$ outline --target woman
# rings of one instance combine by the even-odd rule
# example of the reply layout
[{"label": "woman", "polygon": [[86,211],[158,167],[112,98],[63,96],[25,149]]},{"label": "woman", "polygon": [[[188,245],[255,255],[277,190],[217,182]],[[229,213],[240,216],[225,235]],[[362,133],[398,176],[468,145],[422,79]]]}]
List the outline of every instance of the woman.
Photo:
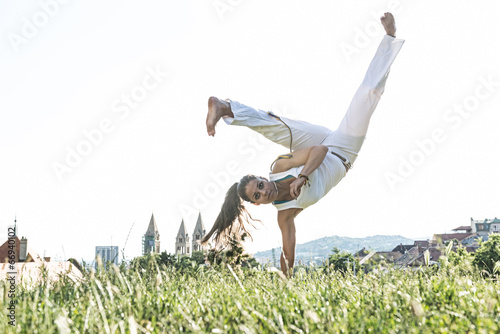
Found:
[{"label": "woman", "polygon": [[395,38],[396,27],[393,15],[386,12],[381,18],[381,22],[387,34],[383,38],[363,80],[337,130],[333,131],[325,127],[276,116],[270,112],[255,109],[231,100],[222,101],[214,97],[209,98],[209,109],[207,117],[207,131],[212,137],[215,133],[215,126],[222,117],[227,124],[245,126],[262,134],[269,139],[290,149],[291,153],[279,157],[273,164],[269,179],[252,175],[247,175],[229,189],[220,213],[212,229],[202,240],[203,245],[213,236],[217,244],[225,244],[231,236],[239,236],[247,232],[243,221],[253,220],[244,207],[243,200],[258,205],[271,203],[278,209],[278,223],[282,233],[283,249],[281,256],[281,269],[287,276],[292,274],[295,255],[295,228],[294,219],[302,210],[315,203],[327,194],[346,174],[356,159],[367,132],[370,118],[377,105],[384,90],[385,84],[391,65],[405,41]]}]

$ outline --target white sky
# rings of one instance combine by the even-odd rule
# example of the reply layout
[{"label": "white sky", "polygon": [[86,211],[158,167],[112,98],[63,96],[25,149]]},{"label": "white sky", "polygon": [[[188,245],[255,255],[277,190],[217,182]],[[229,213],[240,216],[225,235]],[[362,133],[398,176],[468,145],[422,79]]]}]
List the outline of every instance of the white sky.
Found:
[{"label": "white sky", "polygon": [[[61,258],[93,259],[96,245],[117,245],[122,249],[131,226],[135,222],[125,249],[127,259],[141,254],[141,240],[153,211],[161,234],[161,249],[172,253],[180,221],[184,219],[191,234],[199,209],[208,231],[219,211],[227,188],[247,172],[267,176],[272,160],[287,149],[259,139],[251,130],[219,124],[215,138],[206,136],[205,123],[207,98],[213,95],[234,100],[278,114],[336,128],[360,82],[384,33],[371,30],[379,21],[373,17],[392,8],[397,22],[397,37],[407,40],[394,64],[383,97],[373,117],[365,144],[352,172],[320,202],[301,213],[296,220],[298,244],[327,235],[359,237],[377,234],[398,234],[408,237],[423,237],[450,230],[474,220],[499,216],[498,129],[500,122],[499,2],[495,1],[234,1],[71,1],[55,6],[48,1],[1,2],[0,105],[0,220],[3,225],[0,236],[5,241],[7,228],[17,214],[20,234],[29,238],[29,246],[43,255]],[[250,207],[253,215],[264,222],[247,248],[252,253],[282,244],[273,206]],[[59,179],[52,164],[65,164],[69,150],[85,147],[85,133],[99,128],[104,121],[108,132],[91,148],[91,152]],[[386,178],[388,172],[397,174],[403,158],[423,161],[391,188]],[[444,139],[425,156],[415,142],[428,141],[439,128]],[[129,108],[120,99],[132,92],[144,100]],[[460,116],[453,107],[465,104],[470,112]],[[358,51],[348,56],[341,49],[349,44]],[[50,3],[51,17],[43,13],[42,3]],[[156,82],[148,76],[150,71],[161,71]],[[223,13],[215,9],[214,4],[230,6]],[[219,175],[222,186],[215,184],[213,174]],[[365,41],[359,35],[359,30],[370,34]],[[150,91],[140,87],[145,79]],[[230,170],[230,179],[220,173]],[[491,80],[489,87],[480,80]]]}]

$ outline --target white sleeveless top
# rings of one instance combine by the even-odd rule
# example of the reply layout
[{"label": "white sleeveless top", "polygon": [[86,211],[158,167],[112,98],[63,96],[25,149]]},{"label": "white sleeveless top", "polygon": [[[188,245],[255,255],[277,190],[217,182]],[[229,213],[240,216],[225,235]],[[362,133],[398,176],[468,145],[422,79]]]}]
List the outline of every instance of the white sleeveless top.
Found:
[{"label": "white sleeveless top", "polygon": [[[322,198],[335,186],[339,183],[342,178],[346,176],[346,171],[345,167],[340,159],[329,152],[319,167],[315,170],[309,176],[310,185],[305,184],[301,189],[301,192],[299,196],[296,200],[282,202],[276,201],[272,204],[280,211],[292,208],[299,208],[304,209],[320,200]],[[283,172],[272,174],[274,173],[269,174],[270,181],[279,181],[291,177],[298,177],[304,166],[295,167]]]}]

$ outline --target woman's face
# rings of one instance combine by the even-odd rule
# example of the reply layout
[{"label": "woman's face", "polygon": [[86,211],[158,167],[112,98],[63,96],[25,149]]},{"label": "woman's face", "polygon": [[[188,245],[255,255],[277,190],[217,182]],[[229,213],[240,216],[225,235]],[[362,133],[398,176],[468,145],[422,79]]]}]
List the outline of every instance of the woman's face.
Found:
[{"label": "woman's face", "polygon": [[269,182],[266,178],[258,177],[250,181],[247,185],[245,190],[246,194],[251,201],[258,205],[263,204],[267,204],[271,203],[276,200],[278,193],[277,195],[276,189],[273,182]]}]

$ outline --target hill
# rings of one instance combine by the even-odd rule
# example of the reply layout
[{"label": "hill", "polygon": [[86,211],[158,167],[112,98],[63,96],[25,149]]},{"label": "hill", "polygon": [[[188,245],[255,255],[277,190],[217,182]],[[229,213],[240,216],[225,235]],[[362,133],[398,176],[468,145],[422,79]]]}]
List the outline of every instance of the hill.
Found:
[{"label": "hill", "polygon": [[[381,251],[389,251],[400,244],[413,244],[414,240],[397,235],[376,235],[362,238],[355,238],[336,236],[325,237],[301,244],[296,244],[296,254],[295,263],[309,264],[311,262],[318,264],[322,264],[332,252],[333,247],[337,247],[342,251],[353,253],[364,248],[368,250]],[[261,263],[269,263],[273,264],[273,249],[256,253],[253,256]],[[276,263],[279,267],[279,261],[281,252],[281,248],[274,248]]]}]

